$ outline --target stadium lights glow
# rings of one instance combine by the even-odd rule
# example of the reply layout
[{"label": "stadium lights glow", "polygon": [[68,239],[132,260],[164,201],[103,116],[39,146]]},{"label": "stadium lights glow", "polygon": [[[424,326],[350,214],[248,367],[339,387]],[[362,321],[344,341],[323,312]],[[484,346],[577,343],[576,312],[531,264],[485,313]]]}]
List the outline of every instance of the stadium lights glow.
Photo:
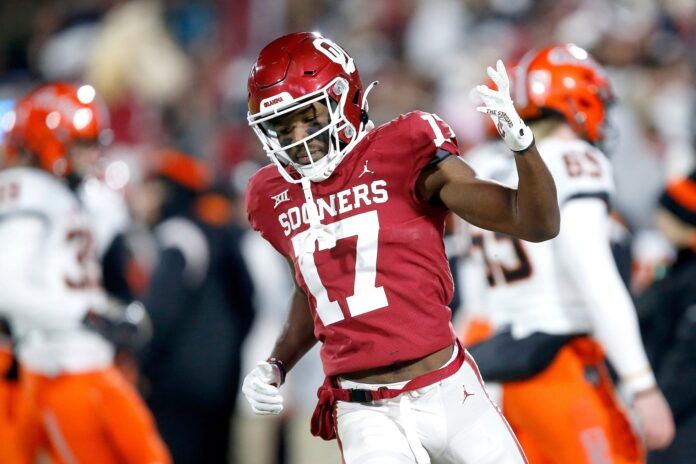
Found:
[{"label": "stadium lights glow", "polygon": [[93,116],[91,110],[87,108],[79,108],[73,116],[73,124],[77,130],[81,130],[88,126],[88,125],[92,120]]},{"label": "stadium lights glow", "polygon": [[90,85],[82,85],[77,92],[77,96],[79,101],[84,104],[88,104],[92,102],[96,96],[96,92],[94,88]]},{"label": "stadium lights glow", "polygon": [[127,163],[121,160],[119,160],[111,163],[106,167],[104,177],[106,183],[111,189],[118,190],[124,187],[129,181],[131,176],[130,169]]},{"label": "stadium lights glow", "polygon": [[46,126],[50,129],[56,129],[60,123],[61,117],[58,111],[52,111],[46,116],[45,120]]}]

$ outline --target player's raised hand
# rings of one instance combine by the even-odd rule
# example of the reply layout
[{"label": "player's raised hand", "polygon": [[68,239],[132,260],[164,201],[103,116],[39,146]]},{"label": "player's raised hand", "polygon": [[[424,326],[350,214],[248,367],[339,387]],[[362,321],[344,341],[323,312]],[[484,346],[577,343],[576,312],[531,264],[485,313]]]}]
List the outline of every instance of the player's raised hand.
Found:
[{"label": "player's raised hand", "polygon": [[478,111],[489,115],[508,147],[514,151],[524,151],[533,143],[533,136],[530,129],[519,116],[513,104],[510,94],[510,82],[503,61],[497,60],[496,69],[488,66],[487,71],[488,75],[497,87],[496,91],[485,85],[476,86],[476,91],[481,98],[485,106],[477,107]]},{"label": "player's raised hand", "polygon": [[673,417],[668,404],[661,391],[657,388],[652,388],[648,391],[637,393],[633,401],[633,406],[638,416],[645,440],[646,447],[650,450],[656,450],[663,449],[670,445],[675,435],[675,426]]},{"label": "player's raised hand", "polygon": [[242,391],[254,412],[261,415],[272,415],[279,414],[283,409],[283,398],[278,389],[281,383],[281,374],[277,366],[264,361],[258,363],[256,367],[246,376],[243,382]]}]

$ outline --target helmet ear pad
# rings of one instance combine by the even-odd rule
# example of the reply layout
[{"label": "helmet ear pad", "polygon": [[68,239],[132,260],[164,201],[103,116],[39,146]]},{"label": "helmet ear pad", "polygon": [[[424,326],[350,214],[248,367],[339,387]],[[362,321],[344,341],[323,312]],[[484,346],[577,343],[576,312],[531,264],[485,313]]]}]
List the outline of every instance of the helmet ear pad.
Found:
[{"label": "helmet ear pad", "polygon": [[[361,129],[361,124],[364,128],[363,117],[363,110],[360,104],[360,96],[362,92],[362,88],[354,87],[347,87],[348,94],[343,109],[343,113],[349,124],[343,130],[339,131],[339,137],[341,142],[348,143],[352,140],[356,132]],[[338,104],[340,104],[340,94],[333,95],[333,91],[329,91],[329,96]]]}]

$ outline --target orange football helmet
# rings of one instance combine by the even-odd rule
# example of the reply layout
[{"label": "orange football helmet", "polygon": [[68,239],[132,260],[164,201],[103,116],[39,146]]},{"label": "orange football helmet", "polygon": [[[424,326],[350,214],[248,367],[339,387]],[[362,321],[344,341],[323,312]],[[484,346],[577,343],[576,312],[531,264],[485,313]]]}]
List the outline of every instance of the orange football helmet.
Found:
[{"label": "orange football helmet", "polygon": [[201,160],[189,154],[174,149],[166,148],[155,153],[152,161],[151,170],[151,174],[155,176],[160,176],[165,178],[192,191],[200,192],[211,186],[212,182],[212,174],[205,163]]},{"label": "orange football helmet", "polygon": [[531,51],[522,58],[516,68],[513,86],[513,99],[520,115],[527,122],[555,113],[563,116],[567,122],[580,136],[593,143],[601,141],[604,136],[604,128],[606,121],[607,107],[613,100],[613,95],[609,81],[603,68],[584,49],[572,44],[550,46],[540,51]]},{"label": "orange football helmet", "polygon": [[79,142],[103,142],[108,126],[108,112],[91,85],[76,86],[61,82],[56,82],[41,85],[19,100],[15,106],[14,113],[10,121],[7,137],[7,154],[12,158],[22,151],[38,158],[40,167],[56,175],[64,175],[70,172],[70,162],[67,155],[71,146]]}]

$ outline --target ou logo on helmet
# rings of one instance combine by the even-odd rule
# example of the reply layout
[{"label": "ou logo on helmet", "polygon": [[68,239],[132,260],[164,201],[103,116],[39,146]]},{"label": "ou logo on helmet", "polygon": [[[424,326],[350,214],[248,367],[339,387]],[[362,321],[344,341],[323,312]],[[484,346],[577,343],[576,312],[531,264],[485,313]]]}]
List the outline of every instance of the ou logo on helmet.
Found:
[{"label": "ou logo on helmet", "polygon": [[329,39],[323,38],[316,38],[313,42],[314,47],[320,52],[326,56],[332,61],[340,65],[348,75],[356,70],[353,59],[339,46]]}]

